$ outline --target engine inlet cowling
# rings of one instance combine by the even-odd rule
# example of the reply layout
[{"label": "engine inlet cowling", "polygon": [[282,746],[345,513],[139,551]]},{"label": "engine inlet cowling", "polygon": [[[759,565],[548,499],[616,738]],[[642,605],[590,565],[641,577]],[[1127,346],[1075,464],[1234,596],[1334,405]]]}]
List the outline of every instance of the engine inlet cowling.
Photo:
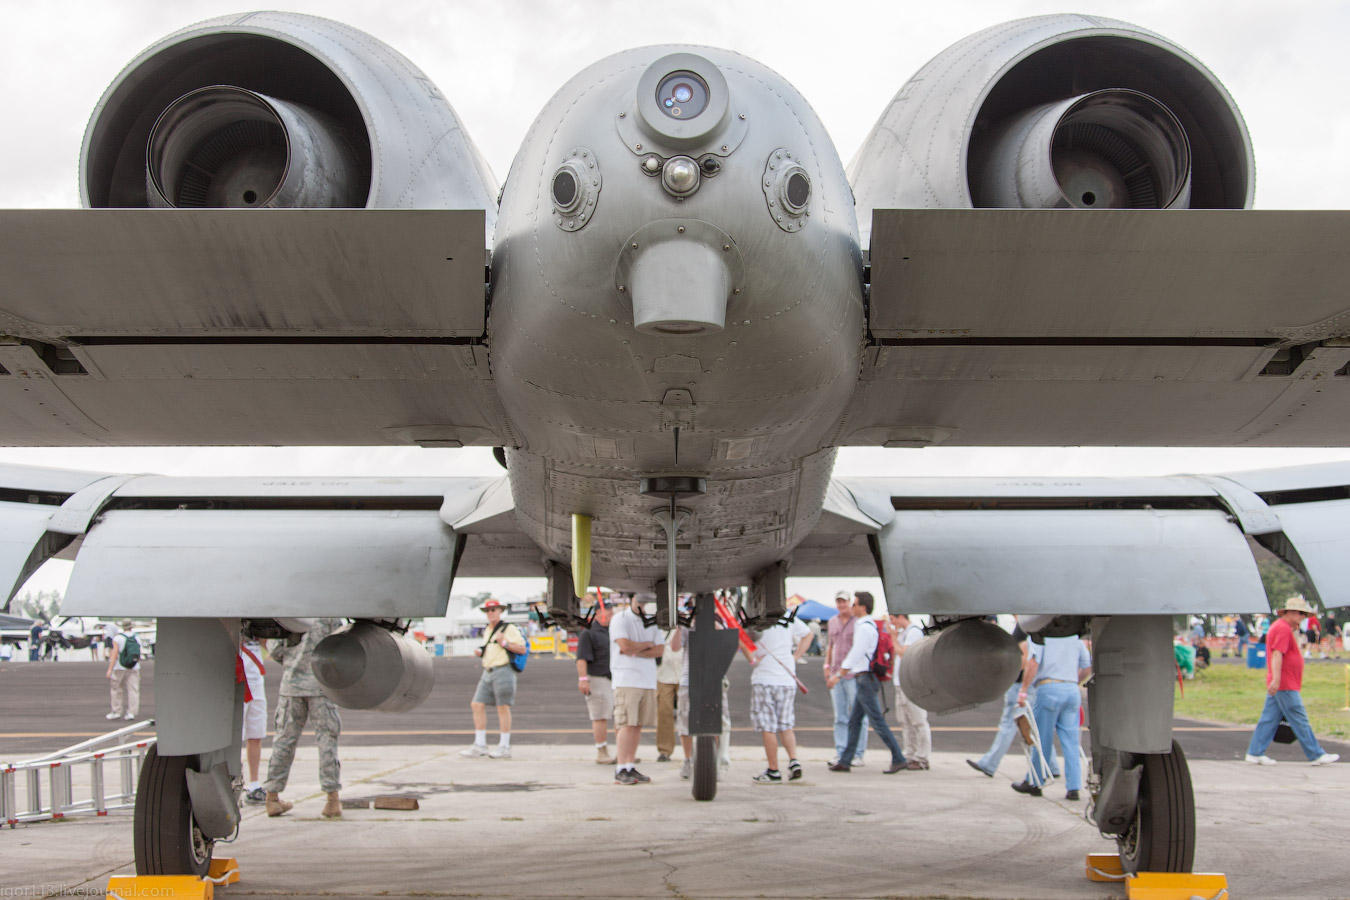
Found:
[{"label": "engine inlet cowling", "polygon": [[849,166],[860,228],[868,229],[875,209],[1000,207],[1151,208],[1240,209],[1253,203],[1254,163],[1250,138],[1238,108],[1218,78],[1188,52],[1161,35],[1125,22],[1086,15],[1046,15],[1011,21],[968,36],[932,59],[896,94]]},{"label": "engine inlet cowling", "polygon": [[496,182],[445,98],[419,69],[393,49],[351,27],[318,17],[286,12],[257,12],[207,20],[164,37],[132,60],[102,95],[85,132],[80,161],[81,203],[91,208],[198,207],[338,207],[484,209],[487,239],[495,229]]}]

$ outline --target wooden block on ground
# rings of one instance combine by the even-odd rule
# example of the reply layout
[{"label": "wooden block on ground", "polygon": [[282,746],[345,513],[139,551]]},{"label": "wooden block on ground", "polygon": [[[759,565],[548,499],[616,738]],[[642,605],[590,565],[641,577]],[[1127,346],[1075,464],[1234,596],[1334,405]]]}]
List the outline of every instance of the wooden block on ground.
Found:
[{"label": "wooden block on ground", "polygon": [[397,796],[379,796],[374,799],[374,809],[414,811],[420,809],[419,801],[415,797]]}]

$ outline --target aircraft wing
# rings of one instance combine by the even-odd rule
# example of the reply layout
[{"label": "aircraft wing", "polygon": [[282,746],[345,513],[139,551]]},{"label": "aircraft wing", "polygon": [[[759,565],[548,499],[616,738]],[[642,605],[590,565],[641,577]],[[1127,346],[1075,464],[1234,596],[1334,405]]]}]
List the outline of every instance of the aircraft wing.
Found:
[{"label": "aircraft wing", "polygon": [[890,210],[875,211],[871,244],[870,337],[859,384],[837,436],[840,444],[895,446],[951,445],[1320,446],[1344,444],[1350,435],[1341,412],[1350,393],[1350,260],[1343,251],[1350,239],[1350,213],[1231,210]]},{"label": "aircraft wing", "polygon": [[226,210],[97,209],[0,211],[0,406],[0,443],[25,446],[126,445],[497,445],[513,443],[501,416],[482,344],[486,321],[484,211],[311,209]]},{"label": "aircraft wing", "polygon": [[835,478],[820,526],[794,551],[793,576],[860,576],[881,573],[891,610],[954,615],[1007,613],[1122,614],[1263,612],[1270,611],[1248,539],[1279,555],[1304,574],[1312,592],[1329,608],[1350,604],[1350,464],[1331,464],[1208,476],[1174,476],[1150,478]]},{"label": "aircraft wing", "polygon": [[516,526],[507,478],[198,478],[104,475],[7,466],[0,468],[0,574],[9,598],[38,564],[62,547],[78,548],[62,613],[101,616],[353,617],[402,618],[443,614],[455,575],[533,576],[539,573],[540,551]]}]

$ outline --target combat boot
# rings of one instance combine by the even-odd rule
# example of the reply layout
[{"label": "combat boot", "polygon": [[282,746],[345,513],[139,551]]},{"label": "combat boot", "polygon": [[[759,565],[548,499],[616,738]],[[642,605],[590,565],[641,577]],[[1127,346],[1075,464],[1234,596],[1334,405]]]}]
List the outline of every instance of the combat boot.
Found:
[{"label": "combat boot", "polygon": [[294,807],[292,802],[281,800],[276,792],[268,792],[266,795],[265,806],[266,812],[269,817],[279,817]]},{"label": "combat boot", "polygon": [[329,791],[327,794],[327,800],[320,814],[326,818],[334,818],[341,817],[341,807],[338,791]]}]

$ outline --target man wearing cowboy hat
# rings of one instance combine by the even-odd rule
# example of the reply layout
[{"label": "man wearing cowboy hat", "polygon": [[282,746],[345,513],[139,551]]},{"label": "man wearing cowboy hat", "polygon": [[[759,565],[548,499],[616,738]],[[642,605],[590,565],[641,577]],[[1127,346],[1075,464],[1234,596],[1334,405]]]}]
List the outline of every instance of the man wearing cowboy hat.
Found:
[{"label": "man wearing cowboy hat", "polygon": [[1275,766],[1276,760],[1264,755],[1282,719],[1288,722],[1311,765],[1322,765],[1337,762],[1340,755],[1325,752],[1313,734],[1300,694],[1304,663],[1296,635],[1298,626],[1303,617],[1313,614],[1313,609],[1301,595],[1296,595],[1287,600],[1267,634],[1267,695],[1262,713],[1253,733],[1245,759],[1249,763]]},{"label": "man wearing cowboy hat", "polygon": [[[516,671],[510,664],[510,654],[525,653],[526,647],[525,640],[516,625],[503,623],[504,605],[496,599],[488,599],[481,608],[488,618],[487,635],[483,645],[475,650],[475,655],[481,657],[483,671],[471,704],[475,733],[474,744],[460,752],[462,756],[471,757],[510,758],[511,709],[516,691]],[[489,703],[496,706],[500,734],[499,745],[490,751],[486,744],[487,714],[486,710]]]}]

